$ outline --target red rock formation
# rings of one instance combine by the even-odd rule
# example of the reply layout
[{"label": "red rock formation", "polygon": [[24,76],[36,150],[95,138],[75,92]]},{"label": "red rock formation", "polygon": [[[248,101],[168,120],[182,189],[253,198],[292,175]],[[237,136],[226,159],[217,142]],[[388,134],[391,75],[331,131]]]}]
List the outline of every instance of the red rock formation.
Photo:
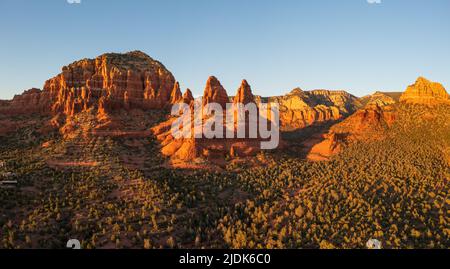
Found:
[{"label": "red rock formation", "polygon": [[430,81],[422,77],[419,77],[414,84],[409,86],[401,97],[400,100],[401,102],[409,104],[421,104],[432,105],[442,103],[449,103],[449,96],[442,84]]},{"label": "red rock formation", "polygon": [[216,77],[212,76],[207,80],[207,82],[205,88],[203,97],[202,102],[203,106],[204,106],[210,103],[217,103],[221,105],[224,108],[229,101],[229,98],[226,91]]},{"label": "red rock formation", "polygon": [[187,104],[192,104],[190,103],[194,102],[194,98],[190,89],[186,89],[186,91],[183,96],[183,102]]},{"label": "red rock formation", "polygon": [[240,103],[245,105],[249,103],[255,102],[255,99],[251,91],[251,87],[250,86],[246,80],[243,80],[240,87],[237,92],[236,96],[234,98],[234,103]]},{"label": "red rock formation", "polygon": [[[171,129],[171,125],[177,118],[173,118],[168,121],[162,123],[152,129],[154,134],[161,145],[161,153],[170,158],[172,163],[181,162],[189,162],[199,158],[205,159],[211,161],[219,160],[223,161],[226,156],[237,157],[243,157],[255,155],[260,149],[260,139],[197,139],[193,137],[194,131],[193,129],[191,138],[176,139],[172,136]],[[210,77],[205,88],[203,100],[203,105],[213,102],[220,103],[223,107],[229,101],[228,96],[218,80],[214,77]],[[242,103],[246,104],[253,101],[253,96],[250,85],[244,80],[234,100],[236,102]],[[193,101],[192,94],[187,90],[184,100],[188,101]]]},{"label": "red rock formation", "polygon": [[355,110],[359,109],[362,105],[357,97],[354,96],[345,91],[339,90],[332,91],[330,90],[314,90],[306,93],[308,97],[308,102],[313,105],[324,105],[329,107],[333,106],[338,108],[341,114],[347,115],[352,114]]},{"label": "red rock formation", "polygon": [[394,104],[398,102],[400,97],[402,93],[392,92],[381,92],[377,91],[375,93],[361,98],[361,102],[364,106],[371,105],[377,105],[381,107],[382,107]]},{"label": "red rock formation", "polygon": [[381,107],[375,104],[366,106],[364,109],[361,109],[340,123],[333,126],[323,141],[314,146],[308,155],[308,159],[316,161],[319,160],[325,160],[340,151],[344,145],[356,141],[366,141],[382,139],[385,137],[386,132],[395,122],[397,116],[394,106],[389,106]]},{"label": "red rock formation", "polygon": [[171,93],[170,100],[170,104],[174,104],[179,103],[183,101],[183,97],[181,92],[179,82],[176,82],[174,85],[174,87]]},{"label": "red rock formation", "polygon": [[357,98],[343,91],[336,91],[318,90],[309,92],[305,92],[298,88],[287,95],[284,96],[268,98],[268,102],[275,102],[279,103],[280,109],[281,130],[288,131],[305,128],[305,127],[320,123],[339,120],[351,114],[358,108],[362,106],[359,102]]},{"label": "red rock formation", "polygon": [[[365,108],[361,109],[340,123],[332,127],[329,133],[322,142],[318,144],[313,148],[308,156],[310,160],[326,159],[335,154],[341,149],[343,145],[355,141],[366,141],[382,139],[384,138],[388,129],[392,127],[397,118],[397,113],[395,107],[396,100],[392,96],[398,96],[398,93],[390,93],[391,97],[386,93],[377,93],[374,95],[363,98],[362,102],[367,103]],[[430,81],[420,76],[414,84],[409,86],[405,92],[400,96],[400,102],[408,104],[436,105],[437,104],[449,104],[449,97],[445,89],[441,84]]]},{"label": "red rock formation", "polygon": [[24,114],[39,113],[43,113],[48,110],[51,105],[48,101],[43,98],[43,95],[40,89],[32,88],[32,89],[25,91],[20,95],[14,96],[13,100],[4,103],[0,108],[0,112],[3,114]]},{"label": "red rock formation", "polygon": [[380,106],[376,105],[369,105],[363,109],[359,110],[354,114],[345,120],[343,122],[332,127],[332,132],[338,133],[347,134],[349,138],[353,140],[364,139],[377,139],[383,136],[384,132],[387,128],[391,127],[394,122],[396,118],[396,113],[394,108],[390,106],[385,107],[381,108]]},{"label": "red rock formation", "polygon": [[160,63],[140,51],[123,54],[108,53],[100,56],[95,59],[86,59],[79,61],[62,68],[62,73],[53,78],[46,81],[43,91],[34,89],[14,98],[8,110],[14,113],[28,113],[32,112],[53,113],[63,113],[69,116],[88,109],[99,107],[102,113],[113,110],[137,108],[146,109],[159,109],[163,108],[176,99],[181,100],[181,93],[176,90],[174,76]]}]

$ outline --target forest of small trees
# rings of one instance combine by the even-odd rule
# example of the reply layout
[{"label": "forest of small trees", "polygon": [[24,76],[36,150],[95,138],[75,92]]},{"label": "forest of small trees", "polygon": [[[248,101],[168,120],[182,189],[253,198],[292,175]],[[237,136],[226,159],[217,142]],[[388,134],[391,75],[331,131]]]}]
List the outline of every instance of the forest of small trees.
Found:
[{"label": "forest of small trees", "polygon": [[[450,248],[450,207],[449,184],[450,110],[448,106],[438,107],[431,111],[417,106],[400,106],[398,123],[389,131],[386,140],[355,143],[328,162],[309,162],[299,158],[267,154],[260,157],[268,160],[266,166],[240,169],[234,165],[224,172],[170,170],[162,167],[154,144],[145,144],[146,169],[133,170],[124,165],[120,157],[128,149],[121,139],[97,138],[84,143],[83,150],[77,153],[81,159],[93,159],[104,164],[94,169],[61,171],[51,168],[45,162],[46,156],[53,154],[69,154],[65,150],[72,141],[59,141],[50,149],[40,149],[39,144],[24,146],[10,137],[0,148],[0,160],[5,163],[0,172],[14,171],[19,182],[18,188],[0,188],[0,248],[64,248],[68,239],[75,238],[81,241],[83,248],[330,248],[364,248],[369,239],[379,239],[385,248]],[[18,141],[33,134],[32,130],[22,130],[22,134],[15,137]]]}]

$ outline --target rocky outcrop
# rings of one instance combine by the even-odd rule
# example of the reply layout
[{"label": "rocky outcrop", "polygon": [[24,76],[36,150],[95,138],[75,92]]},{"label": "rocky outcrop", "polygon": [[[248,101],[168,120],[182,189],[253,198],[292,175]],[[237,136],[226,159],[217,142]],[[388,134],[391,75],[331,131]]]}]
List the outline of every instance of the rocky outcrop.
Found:
[{"label": "rocky outcrop", "polygon": [[173,89],[172,90],[170,97],[170,104],[174,104],[179,103],[183,101],[183,97],[181,92],[179,82],[176,82]]},{"label": "rocky outcrop", "polygon": [[339,120],[352,113],[361,106],[357,98],[344,91],[336,91],[318,90],[306,92],[301,90],[300,88],[296,88],[287,95],[278,97],[272,97],[267,99],[268,102],[275,102],[279,103],[280,111],[280,118],[282,130],[288,131],[305,128],[305,127],[320,123]]},{"label": "rocky outcrop", "polygon": [[409,104],[418,104],[433,105],[441,103],[449,103],[449,96],[442,84],[430,81],[423,77],[419,77],[414,84],[409,86],[403,94],[400,99],[401,102]]},{"label": "rocky outcrop", "polygon": [[190,104],[194,102],[194,98],[190,89],[186,89],[185,93],[183,95],[183,102],[187,104]]},{"label": "rocky outcrop", "polygon": [[229,98],[226,91],[221,84],[217,78],[213,76],[211,76],[207,81],[204,92],[202,102],[203,106],[204,106],[210,103],[216,103],[220,104],[224,109],[229,100]]},{"label": "rocky outcrop", "polygon": [[314,90],[307,93],[309,97],[309,102],[313,105],[318,105],[333,106],[338,108],[341,113],[347,115],[352,113],[356,110],[361,107],[361,103],[360,103],[358,98],[352,95],[345,91],[339,90],[334,91],[330,90]]},{"label": "rocky outcrop", "polygon": [[363,109],[359,110],[342,122],[332,127],[332,132],[340,134],[347,134],[347,137],[353,140],[364,139],[372,139],[380,137],[385,130],[392,126],[396,118],[395,108],[391,106],[383,107],[374,104],[368,106]]},{"label": "rocky outcrop", "polygon": [[[84,59],[63,67],[61,73],[45,82],[43,90],[33,88],[15,97],[10,101],[0,101],[0,114],[2,122],[0,133],[6,134],[21,127],[15,122],[9,120],[8,115],[15,114],[52,114],[52,120],[43,126],[49,130],[58,128],[63,135],[71,135],[83,126],[90,134],[121,137],[146,137],[153,133],[161,145],[161,153],[172,160],[189,161],[198,159],[223,160],[225,156],[236,157],[252,156],[259,151],[261,139],[207,139],[190,137],[176,140],[171,133],[171,123],[178,118],[173,117],[154,127],[150,133],[149,126],[142,122],[157,122],[167,117],[167,110],[171,105],[183,102],[193,106],[196,101],[204,106],[211,103],[218,103],[224,108],[228,102],[248,104],[253,103],[278,103],[280,110],[280,123],[282,131],[291,131],[322,123],[342,122],[333,126],[322,143],[313,147],[310,155],[314,158],[327,158],[340,151],[345,144],[353,141],[382,138],[385,132],[396,119],[395,105],[399,100],[403,103],[427,104],[448,103],[449,96],[442,85],[420,78],[402,94],[378,92],[372,95],[359,99],[344,91],[315,90],[306,92],[298,88],[286,95],[266,98],[253,95],[251,88],[247,81],[243,80],[234,97],[230,98],[218,79],[213,76],[209,77],[205,86],[203,97],[195,100],[189,88],[183,95],[180,89],[180,85],[169,71],[159,62],[139,51],[122,54],[112,53],[104,54],[94,59]],[[201,116],[203,125],[209,118]],[[78,113],[85,111],[93,112],[74,116]],[[155,109],[154,113],[145,113],[151,109]],[[84,117],[89,120],[80,121]]]},{"label": "rocky outcrop", "polygon": [[388,129],[392,127],[398,116],[396,110],[396,106],[397,100],[405,104],[413,104],[428,105],[445,104],[449,104],[449,97],[445,89],[441,84],[430,81],[420,76],[415,83],[409,86],[403,94],[378,92],[370,96],[362,98],[361,101],[365,107],[359,110],[349,117],[340,123],[333,126],[322,142],[314,146],[308,156],[309,160],[320,160],[327,159],[331,156],[337,153],[348,144],[357,141],[366,141],[377,140],[385,138]]},{"label": "rocky outcrop", "polygon": [[361,103],[365,106],[372,105],[376,105],[382,107],[394,104],[398,102],[400,97],[402,93],[392,92],[382,92],[378,91],[373,94],[366,96],[365,96],[360,99]]},{"label": "rocky outcrop", "polygon": [[[190,162],[198,160],[207,160],[211,162],[223,162],[226,156],[233,157],[243,157],[255,155],[260,149],[260,139],[214,139],[194,138],[193,124],[191,127],[191,137],[187,138],[175,139],[171,132],[171,125],[177,118],[175,117],[154,127],[152,131],[161,145],[161,154],[171,159],[171,164],[179,162]],[[210,77],[206,84],[201,104],[205,105],[213,102],[221,104],[224,108],[229,99],[227,93],[218,80],[214,77]],[[244,79],[234,99],[234,102],[246,104],[253,102],[253,96],[250,85]],[[187,101],[193,102],[192,94],[188,90],[183,98]],[[202,117],[202,121],[204,124],[207,117]],[[194,115],[191,115],[192,119],[194,119]]]},{"label": "rocky outcrop", "polygon": [[235,96],[233,101],[236,105],[238,103],[246,105],[246,104],[250,103],[255,102],[255,98],[253,94],[252,93],[251,88],[247,81],[245,80],[243,80],[240,87],[237,92],[236,96]]},{"label": "rocky outcrop", "polygon": [[51,102],[41,90],[36,88],[32,88],[23,92],[21,95],[17,95],[10,101],[4,101],[4,104],[0,108],[0,113],[8,115],[15,114],[22,114],[43,113],[47,112],[51,106]]},{"label": "rocky outcrop", "polygon": [[139,108],[144,109],[159,109],[164,108],[169,104],[182,99],[181,93],[172,74],[160,63],[140,51],[136,51],[123,54],[110,53],[102,55],[94,59],[85,59],[71,64],[62,68],[62,73],[46,81],[43,90],[32,89],[13,99],[8,109],[12,113],[29,113],[33,112],[48,113],[63,113],[70,116],[82,111],[92,108],[99,108],[103,114],[114,110]]},{"label": "rocky outcrop", "polygon": [[366,106],[365,108],[359,110],[343,121],[333,126],[330,130],[328,134],[324,136],[324,140],[313,147],[311,151],[308,155],[308,159],[316,161],[319,160],[324,160],[339,152],[347,144],[357,141],[367,141],[383,139],[386,135],[386,131],[393,125],[397,117],[397,114],[394,106],[389,106],[381,107],[375,104]]},{"label": "rocky outcrop", "polygon": [[106,110],[128,109],[132,108],[151,109],[162,109],[170,103],[172,98],[178,98],[177,85],[173,76],[163,65],[142,52],[136,51],[124,54],[111,53],[102,55],[93,60],[89,59],[81,60],[63,68],[62,73],[46,82],[43,89],[56,99],[53,106],[53,111],[62,111],[66,113],[75,113],[84,108],[97,105],[98,100],[102,99],[102,107]]}]

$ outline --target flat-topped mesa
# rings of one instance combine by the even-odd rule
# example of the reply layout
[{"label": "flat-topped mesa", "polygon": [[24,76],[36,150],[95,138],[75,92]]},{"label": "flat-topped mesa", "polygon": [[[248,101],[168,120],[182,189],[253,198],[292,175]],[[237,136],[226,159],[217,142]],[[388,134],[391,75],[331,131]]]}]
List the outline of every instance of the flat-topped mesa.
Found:
[{"label": "flat-topped mesa", "polygon": [[449,96],[442,84],[430,81],[423,77],[419,77],[413,85],[410,85],[402,95],[400,99],[401,102],[409,104],[423,104],[430,105],[449,102]]},{"label": "flat-topped mesa", "polygon": [[352,113],[362,106],[356,97],[344,91],[315,90],[313,91],[304,91],[299,88],[296,88],[287,95],[267,98],[269,102],[275,102],[279,104],[280,110],[280,120],[282,129],[288,131],[305,128],[305,127],[319,123],[338,120]]},{"label": "flat-topped mesa", "polygon": [[224,109],[229,100],[229,98],[227,93],[217,78],[213,76],[212,76],[208,78],[205,88],[202,101],[203,106],[204,106],[210,103],[217,103],[221,105]]},{"label": "flat-topped mesa", "polygon": [[319,89],[315,89],[307,92],[311,94],[311,95],[315,95],[330,96],[343,96],[349,98],[353,96],[349,93],[343,90],[333,90]]},{"label": "flat-topped mesa", "polygon": [[135,51],[123,54],[111,53],[104,54],[94,59],[83,59],[62,68],[62,73],[46,81],[43,92],[44,97],[51,100],[53,112],[63,112],[67,114],[74,114],[88,107],[97,106],[102,96],[102,109],[111,110],[125,108],[157,109],[164,108],[171,102],[171,98],[178,98],[178,92],[173,96],[173,91],[176,86],[174,77],[162,64],[140,51]]},{"label": "flat-topped mesa", "polygon": [[240,87],[237,92],[236,96],[234,98],[234,103],[237,104],[242,104],[246,105],[246,104],[255,102],[255,98],[251,90],[251,88],[247,81],[245,80],[243,80]]},{"label": "flat-topped mesa", "polygon": [[320,89],[322,90],[315,90],[307,92],[311,103],[316,104],[321,104],[329,106],[333,106],[338,107],[341,113],[346,114],[350,114],[357,110],[361,105],[358,98],[347,92],[342,90],[326,90]]}]

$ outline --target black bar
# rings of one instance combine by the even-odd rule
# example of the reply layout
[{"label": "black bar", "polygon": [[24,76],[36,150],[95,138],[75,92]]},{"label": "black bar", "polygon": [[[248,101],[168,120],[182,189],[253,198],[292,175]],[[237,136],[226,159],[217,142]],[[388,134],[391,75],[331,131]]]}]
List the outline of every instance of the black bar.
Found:
[{"label": "black bar", "polygon": [[[326,250],[263,250],[259,251],[251,250],[98,250],[94,251],[82,250],[20,250],[10,251],[0,251],[1,264],[12,264],[16,268],[25,264],[47,266],[55,266],[55,268],[85,268],[89,266],[99,266],[99,268],[138,268],[244,268],[252,267],[261,268],[319,268],[323,266],[332,266],[331,268],[338,266],[347,266],[344,268],[388,268],[399,262],[404,269],[408,265],[424,265],[424,267],[441,266],[447,262],[450,252],[449,250]],[[195,258],[196,263],[182,263],[183,257]],[[240,258],[242,262],[230,264],[230,257],[227,264],[226,256],[234,257],[234,261]],[[209,266],[205,259],[199,259],[206,256],[213,257]],[[261,257],[270,257],[269,262],[263,258]],[[242,259],[247,255],[247,261]]]}]

